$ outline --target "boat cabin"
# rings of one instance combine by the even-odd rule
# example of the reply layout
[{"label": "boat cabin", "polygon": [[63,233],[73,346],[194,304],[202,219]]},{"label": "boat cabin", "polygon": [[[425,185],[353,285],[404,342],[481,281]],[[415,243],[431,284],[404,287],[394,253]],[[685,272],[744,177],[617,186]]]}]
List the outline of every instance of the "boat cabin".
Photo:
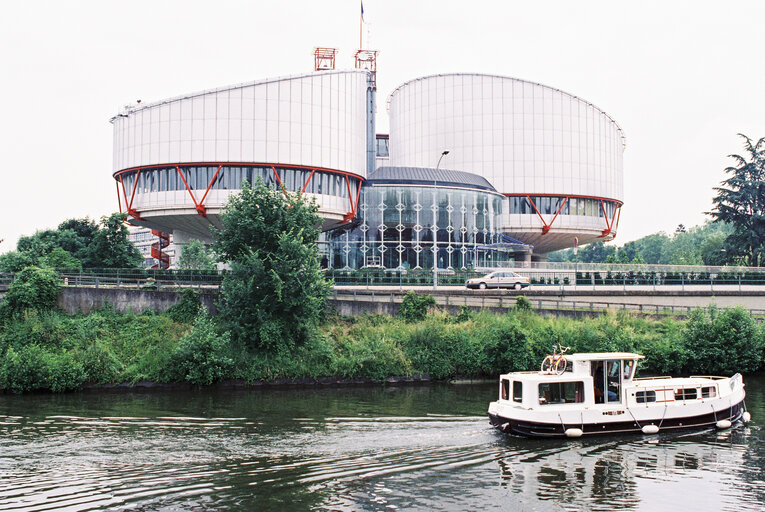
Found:
[{"label": "boat cabin", "polygon": [[500,401],[510,401],[514,406],[526,409],[540,409],[564,404],[597,405],[624,405],[626,400],[626,388],[631,387],[638,361],[645,356],[633,353],[579,353],[565,356],[568,362],[566,371],[560,374],[541,372],[516,372],[500,376]]}]

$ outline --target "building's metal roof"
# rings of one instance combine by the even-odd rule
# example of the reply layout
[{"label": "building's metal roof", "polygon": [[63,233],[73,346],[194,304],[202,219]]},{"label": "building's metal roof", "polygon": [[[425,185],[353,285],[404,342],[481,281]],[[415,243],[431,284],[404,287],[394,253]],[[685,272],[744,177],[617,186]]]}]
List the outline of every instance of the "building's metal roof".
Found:
[{"label": "building's metal roof", "polygon": [[545,85],[541,83],[523,79],[499,75],[480,73],[466,73],[445,73],[429,75],[409,80],[401,84],[390,93],[386,101],[386,110],[390,113],[390,104],[393,96],[406,86],[412,83],[440,77],[463,76],[496,78],[523,83],[527,83],[555,91],[557,91],[571,98],[589,105],[609,119],[616,127],[621,136],[623,147],[626,147],[626,137],[620,125],[608,114],[602,109],[590,102],[580,97],[557,88]]},{"label": "building's metal roof", "polygon": [[477,189],[495,192],[497,191],[485,178],[478,175],[461,171],[442,169],[414,167],[404,167],[384,166],[377,169],[364,180],[367,185],[388,184],[408,184],[446,186]]}]

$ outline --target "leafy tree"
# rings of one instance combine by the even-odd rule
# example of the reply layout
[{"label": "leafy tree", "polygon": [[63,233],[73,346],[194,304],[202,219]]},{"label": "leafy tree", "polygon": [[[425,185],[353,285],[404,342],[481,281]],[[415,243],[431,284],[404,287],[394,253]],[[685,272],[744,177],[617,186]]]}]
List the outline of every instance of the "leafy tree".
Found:
[{"label": "leafy tree", "polygon": [[581,262],[605,262],[608,256],[616,253],[616,248],[612,246],[607,246],[601,241],[596,241],[583,247],[578,251],[577,260]]},{"label": "leafy tree", "polygon": [[185,270],[214,270],[216,267],[203,242],[199,240],[193,240],[184,247],[178,261],[178,268]]},{"label": "leafy tree", "polygon": [[60,247],[56,247],[46,255],[39,259],[40,264],[43,266],[54,269],[82,269],[82,263],[70,253]]},{"label": "leafy tree", "polygon": [[745,135],[739,134],[744,140],[744,146],[748,158],[738,155],[729,155],[738,165],[726,167],[725,172],[728,176],[716,190],[717,194],[713,200],[714,204],[713,211],[708,213],[718,222],[723,221],[732,224],[733,231],[727,238],[725,243],[726,257],[731,259],[736,258],[740,264],[757,265],[761,262],[765,253],[765,137],[755,142]]},{"label": "leafy tree", "polygon": [[102,217],[100,229],[95,234],[89,252],[86,267],[95,268],[130,268],[139,267],[142,262],[143,258],[138,250],[128,239],[128,231],[124,224],[127,215],[123,213],[115,213],[107,217]]},{"label": "leafy tree", "polygon": [[727,260],[725,247],[725,241],[728,236],[724,233],[717,233],[711,235],[703,241],[700,247],[700,255],[705,265],[711,265],[715,266],[724,265]]},{"label": "leafy tree", "polygon": [[13,251],[0,255],[0,272],[14,273],[19,272],[26,267],[34,265],[36,258],[30,254],[25,252]]},{"label": "leafy tree", "polygon": [[214,248],[217,255],[232,266],[224,279],[219,310],[221,321],[231,332],[235,339],[268,349],[281,350],[306,340],[324,310],[329,288],[320,271],[316,248],[320,222],[317,205],[298,196],[269,188],[260,179],[252,186],[244,183],[239,194],[231,196],[221,216],[222,230],[215,230],[216,240]]},{"label": "leafy tree", "polygon": [[45,230],[41,231],[37,231],[34,235],[20,237],[17,243],[17,251],[36,255],[37,256],[43,256],[50,252],[52,249],[58,246],[58,232],[54,230]]},{"label": "leafy tree", "polygon": [[87,217],[79,219],[68,219],[58,225],[59,237],[58,244],[63,249],[69,252],[82,262],[86,261],[88,257],[88,251],[99,228],[97,224]]}]

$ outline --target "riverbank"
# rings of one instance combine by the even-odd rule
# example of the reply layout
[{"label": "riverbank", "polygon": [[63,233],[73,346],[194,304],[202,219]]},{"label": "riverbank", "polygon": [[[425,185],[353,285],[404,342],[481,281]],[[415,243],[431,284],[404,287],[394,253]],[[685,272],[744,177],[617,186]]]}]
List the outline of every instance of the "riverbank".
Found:
[{"label": "riverbank", "polygon": [[73,390],[173,384],[205,386],[224,381],[243,386],[280,385],[321,386],[413,381],[493,378],[506,371],[534,370],[555,343],[569,344],[574,352],[629,351],[646,355],[640,370],[645,374],[728,374],[763,370],[765,334],[748,313],[740,309],[696,310],[686,321],[669,318],[656,321],[621,313],[581,319],[541,317],[530,311],[514,309],[503,315],[463,312],[454,316],[433,310],[420,321],[407,322],[401,317],[370,315],[354,318],[328,317],[304,343],[274,353],[236,344],[216,327],[214,320],[203,315],[195,320],[183,319],[176,314],[125,314],[103,309],[87,315],[69,315],[59,312],[27,313],[0,326],[0,390],[15,393],[46,390],[57,392]]}]

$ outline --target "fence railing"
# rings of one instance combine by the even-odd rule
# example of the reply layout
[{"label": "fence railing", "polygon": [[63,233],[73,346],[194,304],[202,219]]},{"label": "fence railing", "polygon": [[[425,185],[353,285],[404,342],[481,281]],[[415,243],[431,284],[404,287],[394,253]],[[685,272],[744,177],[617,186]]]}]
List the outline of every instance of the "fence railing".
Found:
[{"label": "fence railing", "polygon": [[148,290],[178,290],[186,288],[195,288],[201,290],[218,290],[222,281],[222,276],[215,276],[211,275],[204,278],[200,276],[177,274],[157,274],[157,279],[153,276],[145,277],[140,274],[133,274],[127,273],[123,274],[115,273],[100,274],[92,273],[62,273],[58,273],[63,286],[68,286],[103,288],[122,288]]},{"label": "fence railing", "polygon": [[[741,291],[745,286],[765,285],[765,273],[762,268],[735,269],[731,267],[717,267],[715,272],[707,271],[712,267],[675,266],[670,270],[648,270],[651,266],[590,264],[585,268],[577,268],[533,268],[515,269],[518,273],[529,278],[533,287],[557,287],[562,289],[570,287],[619,287],[625,289],[635,286],[655,287],[672,285],[684,289],[696,286],[706,286],[712,290],[737,289]],[[156,287],[219,287],[227,271],[217,271],[137,269],[91,269],[75,270],[59,269],[58,273],[65,284],[81,286]],[[338,286],[360,286],[368,288],[383,286],[409,287],[414,286],[433,287],[434,276],[432,270],[376,269],[346,270],[330,269],[323,272],[326,279],[331,280]],[[471,270],[438,269],[437,286],[464,286],[467,280],[483,276],[486,272]],[[0,290],[6,289],[14,279],[14,274],[0,274]],[[564,265],[548,263],[549,266]],[[625,267],[617,272],[616,267]]]},{"label": "fence railing", "polygon": [[[590,301],[524,297],[529,300],[534,308],[539,310],[592,312],[617,311],[621,310],[644,314],[665,315],[686,315],[701,306],[671,305],[631,303],[619,303]],[[515,306],[518,295],[500,295],[465,294],[461,295],[433,295],[436,304],[443,306],[464,306],[472,308],[511,308]],[[388,303],[401,303],[404,295],[389,292],[358,290],[335,290],[332,297],[336,300]],[[765,309],[744,309],[754,316],[765,316]]]}]

